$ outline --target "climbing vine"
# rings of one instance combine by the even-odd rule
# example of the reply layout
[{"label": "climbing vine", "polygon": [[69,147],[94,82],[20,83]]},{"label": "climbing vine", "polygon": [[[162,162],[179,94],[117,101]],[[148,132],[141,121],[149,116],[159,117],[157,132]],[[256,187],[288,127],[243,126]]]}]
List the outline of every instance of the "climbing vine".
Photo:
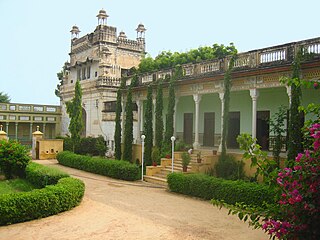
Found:
[{"label": "climbing vine", "polygon": [[149,85],[147,91],[147,97],[145,114],[144,121],[144,127],[145,143],[145,147],[144,156],[146,161],[146,165],[151,165],[152,163],[151,159],[153,143],[153,126],[152,117],[152,87],[153,86]]},{"label": "climbing vine", "polygon": [[155,117],[155,130],[156,128],[155,135],[155,145],[159,150],[161,152],[162,145],[163,139],[163,96],[163,92],[162,81],[158,81],[157,93],[156,98]]}]

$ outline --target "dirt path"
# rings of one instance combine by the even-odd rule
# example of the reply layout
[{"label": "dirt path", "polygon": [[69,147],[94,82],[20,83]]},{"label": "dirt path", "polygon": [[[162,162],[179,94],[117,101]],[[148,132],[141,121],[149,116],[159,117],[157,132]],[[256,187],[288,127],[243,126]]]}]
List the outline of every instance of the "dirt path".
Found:
[{"label": "dirt path", "polygon": [[86,192],[83,202],[77,207],[70,211],[46,218],[4,227],[0,227],[0,240],[13,240],[63,239],[67,240],[84,239],[96,240],[105,239],[137,239],[141,240],[148,239],[184,240],[199,239],[226,240],[261,240],[269,238],[260,230],[253,230],[234,216],[228,216],[225,209],[219,210],[212,206],[209,202],[171,193],[162,188],[154,188],[147,184],[125,182],[57,165],[54,160],[40,162],[59,168],[84,181],[86,185]]}]

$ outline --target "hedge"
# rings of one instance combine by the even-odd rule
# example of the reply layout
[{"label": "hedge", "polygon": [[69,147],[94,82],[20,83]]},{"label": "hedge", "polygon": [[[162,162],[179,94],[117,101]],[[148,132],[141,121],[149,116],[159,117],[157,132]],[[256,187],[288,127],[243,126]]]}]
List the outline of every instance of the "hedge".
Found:
[{"label": "hedge", "polygon": [[67,151],[64,151],[57,154],[57,159],[60,164],[70,167],[90,172],[110,177],[118,179],[126,180],[131,181],[138,180],[140,177],[140,169],[137,165],[121,160],[114,160],[99,158],[92,158],[92,157],[75,154]]},{"label": "hedge", "polygon": [[13,193],[0,195],[0,225],[6,225],[45,217],[56,214],[60,212],[68,210],[78,205],[81,201],[84,194],[84,183],[80,180],[68,177],[60,179],[56,185],[49,185],[44,188],[34,190],[29,192]]},{"label": "hedge", "polygon": [[267,186],[256,183],[251,183],[243,181],[236,181],[226,180],[218,178],[212,177],[202,174],[192,174],[170,173],[167,178],[168,186],[171,191],[201,198],[207,200],[213,199],[218,200],[224,200],[224,202],[230,204],[234,204],[237,202],[241,202],[250,205],[261,206],[263,202],[271,203],[274,202],[274,194]]},{"label": "hedge", "polygon": [[46,186],[47,185],[52,185],[57,184],[57,183],[61,178],[70,177],[69,174],[63,172],[59,170],[35,163],[29,163],[27,167],[26,168],[26,179],[36,187],[38,188],[42,188]]}]

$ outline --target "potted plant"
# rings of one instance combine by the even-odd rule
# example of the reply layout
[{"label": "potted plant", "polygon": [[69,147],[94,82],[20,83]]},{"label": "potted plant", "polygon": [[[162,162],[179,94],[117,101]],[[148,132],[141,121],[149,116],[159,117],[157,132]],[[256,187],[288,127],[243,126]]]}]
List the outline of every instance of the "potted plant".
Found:
[{"label": "potted plant", "polygon": [[197,154],[197,163],[201,163],[202,159],[201,156],[201,152],[200,150]]},{"label": "potted plant", "polygon": [[187,168],[189,164],[191,159],[190,155],[186,152],[183,152],[181,156],[182,160],[182,162],[183,172],[187,172]]}]

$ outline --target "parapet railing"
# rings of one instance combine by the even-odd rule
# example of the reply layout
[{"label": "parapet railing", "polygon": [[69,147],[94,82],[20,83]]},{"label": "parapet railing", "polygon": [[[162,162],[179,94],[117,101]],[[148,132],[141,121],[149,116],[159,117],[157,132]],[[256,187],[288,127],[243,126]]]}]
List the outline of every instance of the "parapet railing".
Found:
[{"label": "parapet railing", "polygon": [[[242,70],[258,68],[262,68],[268,66],[274,66],[288,64],[292,63],[296,52],[301,48],[306,53],[312,54],[310,59],[319,59],[320,55],[320,38],[315,38],[302,41],[285,44],[251,51],[238,54],[234,64],[234,70]],[[220,73],[224,72],[229,67],[230,55],[222,59],[215,59],[198,63],[184,64],[182,65],[183,75],[185,77],[193,77],[201,75]],[[167,69],[148,73],[139,76],[139,84],[142,85],[172,76],[174,69]]]}]

